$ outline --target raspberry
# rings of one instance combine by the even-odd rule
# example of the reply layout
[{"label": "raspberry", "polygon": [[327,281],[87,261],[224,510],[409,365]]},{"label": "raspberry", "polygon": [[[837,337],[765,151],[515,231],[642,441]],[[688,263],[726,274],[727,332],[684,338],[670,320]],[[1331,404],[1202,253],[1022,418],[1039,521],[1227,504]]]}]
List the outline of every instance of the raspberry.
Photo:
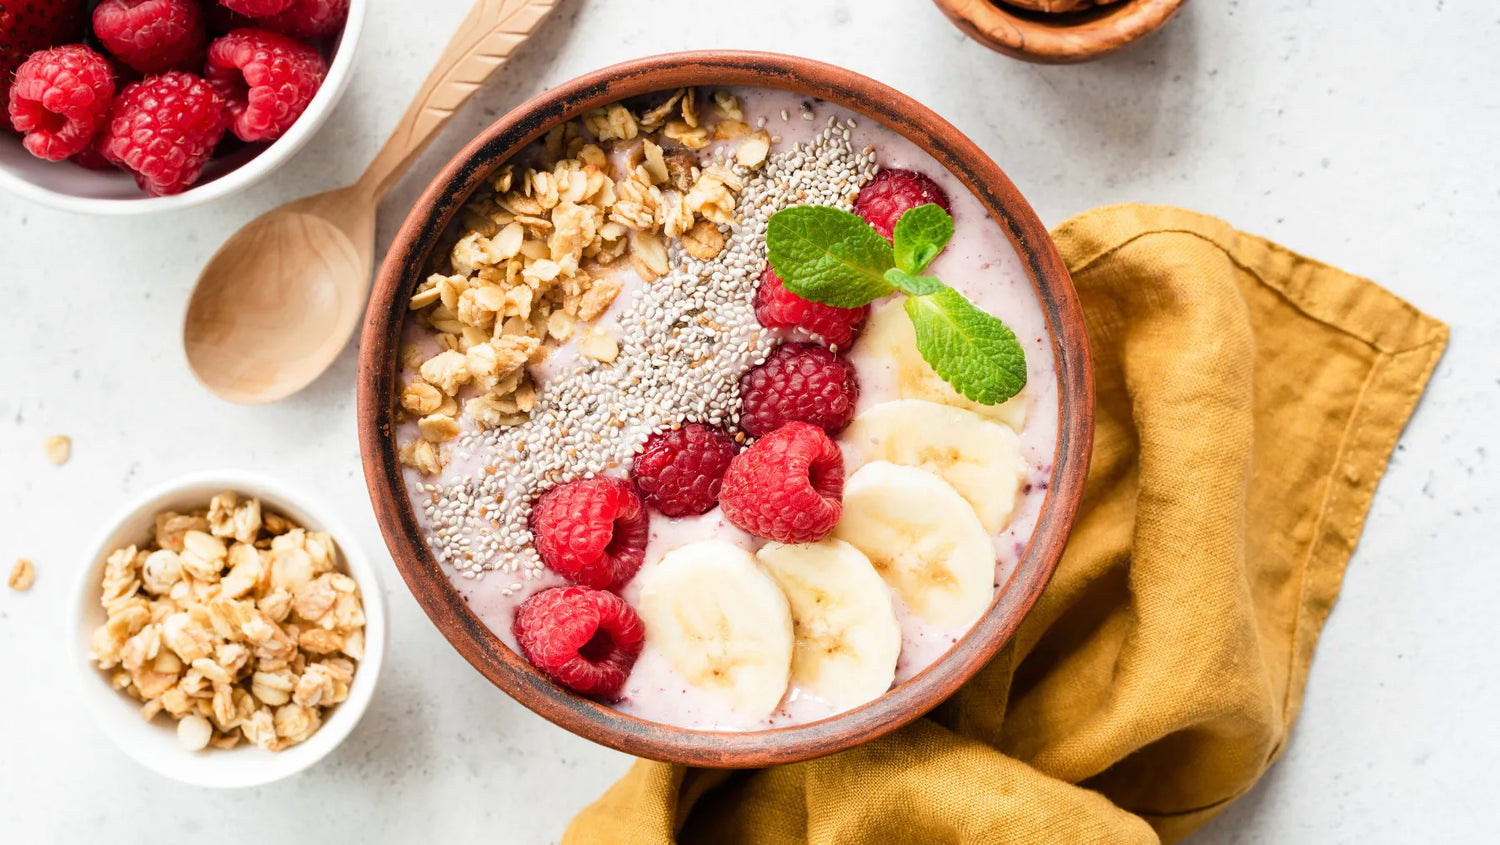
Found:
[{"label": "raspberry", "polygon": [[138,184],[151,195],[158,196],[179,193],[195,182],[223,134],[225,126],[224,101],[204,79],[187,73],[174,71],[127,86],[120,94],[111,110],[101,149],[106,158],[134,172]]},{"label": "raspberry", "polygon": [[764,326],[770,328],[801,328],[819,337],[830,345],[844,348],[854,339],[862,328],[870,312],[868,305],[857,308],[839,308],[805,299],[789,291],[769,265],[763,273],[754,303],[757,320]]},{"label": "raspberry", "polygon": [[619,589],[630,580],[642,564],[649,533],[649,516],[634,488],[627,481],[617,478],[600,476],[571,482],[550,490],[538,499],[533,509],[532,526],[536,548],[544,563],[573,582],[596,589]]},{"label": "raspberry", "polygon": [[704,514],[715,506],[724,473],[734,455],[734,442],[724,430],[697,423],[688,423],[678,429],[659,432],[648,438],[632,469],[632,477],[645,502],[670,517]]},{"label": "raspberry", "polygon": [[257,19],[257,23],[269,29],[299,38],[313,38],[331,35],[339,31],[346,21],[349,7],[349,0],[295,0],[287,9],[277,14]]},{"label": "raspberry", "polygon": [[645,629],[636,612],[621,598],[611,593],[582,587],[555,587],[530,596],[517,609],[512,628],[523,656],[553,680],[583,695],[610,700],[617,698],[643,646]]},{"label": "raspberry", "polygon": [[213,88],[226,100],[231,129],[236,137],[248,142],[273,140],[280,137],[294,124],[314,97],[326,74],[327,67],[321,55],[312,47],[277,33],[253,29],[238,29],[216,40],[209,48],[206,75]]},{"label": "raspberry", "polygon": [[860,389],[854,367],[846,360],[816,344],[788,343],[777,347],[765,362],[744,374],[739,382],[742,402],[740,425],[747,433],[755,436],[764,435],[791,421],[808,422],[832,434],[845,427],[853,417]]},{"label": "raspberry", "polygon": [[194,0],[104,0],[93,12],[93,30],[107,50],[123,64],[150,76],[170,70],[189,70],[201,64],[206,38],[203,18]]},{"label": "raspberry", "polygon": [[924,204],[935,203],[951,213],[951,206],[946,192],[928,176],[915,171],[899,169],[885,169],[877,173],[860,191],[855,200],[854,211],[888,239],[892,238],[894,228],[901,215],[911,209]]},{"label": "raspberry", "polygon": [[113,71],[105,58],[84,45],[71,45],[37,52],[20,65],[9,93],[9,117],[16,129],[24,134],[23,145],[35,156],[52,161],[60,161],[85,150],[106,121],[114,91]]},{"label": "raspberry", "polygon": [[220,5],[236,13],[249,17],[264,17],[274,15],[284,11],[294,4],[295,0],[219,0]]},{"label": "raspberry", "polygon": [[82,23],[86,5],[78,0],[3,0],[0,4],[0,129],[11,129],[8,116],[9,90],[17,69],[35,52],[81,40],[84,34]]},{"label": "raspberry", "polygon": [[761,438],[734,459],[726,473],[720,495],[720,505],[727,520],[757,537],[788,543],[816,542],[827,536],[841,517],[844,470],[841,450],[824,431],[804,422],[792,422]]}]

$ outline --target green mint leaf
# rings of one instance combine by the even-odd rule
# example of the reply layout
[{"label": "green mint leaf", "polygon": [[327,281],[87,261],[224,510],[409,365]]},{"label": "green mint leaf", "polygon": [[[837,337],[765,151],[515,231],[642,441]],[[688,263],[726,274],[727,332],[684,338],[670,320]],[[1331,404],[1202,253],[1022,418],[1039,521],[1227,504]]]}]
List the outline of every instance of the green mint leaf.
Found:
[{"label": "green mint leaf", "polygon": [[900,268],[896,267],[886,271],[884,278],[890,284],[901,291],[911,296],[925,296],[936,292],[944,287],[943,283],[935,277],[913,275]]},{"label": "green mint leaf", "polygon": [[945,286],[931,295],[907,297],[904,307],[914,326],[918,350],[937,374],[970,400],[987,405],[999,404],[1017,394],[1025,386],[1027,378],[1024,353],[1013,332],[997,318],[980,310],[955,290]]},{"label": "green mint leaf", "polygon": [[919,275],[927,266],[948,244],[954,233],[953,218],[937,204],[929,203],[908,210],[899,218],[893,232],[895,260],[896,266],[912,275]]},{"label": "green mint leaf", "polygon": [[791,292],[808,299],[841,308],[858,307],[892,293],[892,286],[885,280],[885,273],[894,266],[893,250],[890,244],[861,218],[851,213],[827,206],[798,206],[777,211],[768,222],[766,237],[768,255],[772,268]]}]

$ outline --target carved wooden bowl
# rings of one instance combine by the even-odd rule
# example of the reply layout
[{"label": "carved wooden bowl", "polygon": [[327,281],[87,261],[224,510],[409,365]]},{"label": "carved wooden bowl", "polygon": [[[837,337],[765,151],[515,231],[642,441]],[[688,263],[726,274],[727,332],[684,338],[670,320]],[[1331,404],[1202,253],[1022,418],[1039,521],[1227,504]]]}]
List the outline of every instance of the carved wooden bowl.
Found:
[{"label": "carved wooden bowl", "polygon": [[1116,51],[1160,28],[1180,10],[1185,0],[1124,0],[1073,12],[1053,13],[1034,11],[998,0],[934,0],[937,6],[963,31],[984,45],[1014,58],[1040,63],[1059,64],[1089,61]]},{"label": "carved wooden bowl", "polygon": [[[552,88],[501,118],[458,154],[429,186],[398,232],[379,273],[363,327],[358,374],[358,419],[363,465],[377,518],[396,564],[418,602],[454,647],[493,683],[538,714],[579,735],[632,755],[701,766],[748,767],[804,760],[862,743],[920,717],[974,675],[1010,638],[1047,583],[1061,555],[1081,497],[1092,444],[1093,410],[1092,373],[1082,313],[1068,273],[1044,226],[1001,169],[959,131],[914,100],[852,71],[804,59],[764,53],[709,51],[648,57],[597,71]],[[1054,471],[1037,527],[1013,577],[975,627],[933,666],[869,704],[815,723],[749,732],[696,731],[641,720],[576,695],[550,681],[504,644],[468,607],[430,551],[407,496],[396,454],[395,413],[400,336],[409,300],[445,227],[490,172],[550,128],[592,108],[634,96],[682,86],[732,85],[784,89],[830,101],[893,128],[949,168],[980,200],[1015,245],[1044,307],[1056,359],[1061,421]]]}]

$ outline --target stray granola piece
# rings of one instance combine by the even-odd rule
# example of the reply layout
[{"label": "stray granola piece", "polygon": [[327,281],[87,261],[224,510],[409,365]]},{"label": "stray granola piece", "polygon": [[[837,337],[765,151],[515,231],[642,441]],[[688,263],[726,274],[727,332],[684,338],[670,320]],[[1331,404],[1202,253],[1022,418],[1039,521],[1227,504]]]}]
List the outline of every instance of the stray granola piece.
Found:
[{"label": "stray granola piece", "polygon": [[26,558],[19,558],[15,563],[9,577],[8,584],[11,589],[20,592],[28,590],[33,584],[35,575],[33,562]]},{"label": "stray granola piece", "polygon": [[715,225],[706,220],[698,222],[681,237],[684,250],[693,257],[702,260],[709,260],[718,256],[723,249],[726,242],[724,236]]},{"label": "stray granola piece", "polygon": [[43,447],[47,460],[55,466],[61,466],[69,460],[71,453],[71,438],[65,435],[54,435],[43,439]]},{"label": "stray granola piece", "polygon": [[742,166],[752,169],[759,167],[766,160],[770,146],[770,135],[764,130],[759,130],[748,137],[740,144],[735,153],[736,161]]},{"label": "stray granola piece", "polygon": [[605,329],[598,327],[592,327],[583,336],[578,345],[579,353],[585,357],[606,363],[613,362],[618,355],[618,343],[611,333]]}]

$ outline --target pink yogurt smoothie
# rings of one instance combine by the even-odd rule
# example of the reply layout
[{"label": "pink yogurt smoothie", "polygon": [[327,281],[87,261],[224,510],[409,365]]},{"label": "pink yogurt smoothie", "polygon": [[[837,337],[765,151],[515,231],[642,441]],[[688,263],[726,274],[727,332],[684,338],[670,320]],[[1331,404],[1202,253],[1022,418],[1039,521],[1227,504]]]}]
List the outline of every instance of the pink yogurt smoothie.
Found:
[{"label": "pink yogurt smoothie", "polygon": [[[795,142],[809,142],[833,120],[848,127],[853,149],[873,148],[880,167],[918,170],[934,179],[950,196],[956,231],[952,242],[927,270],[964,294],[980,308],[999,317],[1014,331],[1027,355],[1028,385],[1021,395],[1026,407],[1024,424],[1017,431],[1028,472],[1007,527],[995,538],[995,589],[1005,589],[1035,528],[1053,468],[1058,429],[1058,398],[1053,355],[1041,306],[1020,259],[1000,227],[954,175],[897,133],[837,106],[787,92],[758,89],[729,89],[741,102],[747,122],[754,126],[761,117],[773,138],[772,157],[786,153]],[[692,687],[650,643],[649,638],[614,708],[642,719],[697,730],[751,730],[805,723],[835,715],[835,707],[792,684],[778,709],[768,719],[745,716],[717,693]],[[495,571],[477,575],[444,567],[472,610],[510,647],[516,647],[512,624],[516,607],[531,594],[567,582],[549,569],[530,579],[519,573]],[[690,542],[711,539],[725,540],[754,551],[764,542],[729,524],[717,508],[700,517],[671,519],[653,512],[644,567],[620,593],[633,607],[652,569],[665,554]],[[892,592],[903,636],[895,684],[908,680],[940,659],[969,629],[949,630],[928,625],[910,613]],[[891,362],[861,348],[857,339],[848,353],[860,379],[859,411],[898,398]],[[423,506],[439,487],[482,471],[485,455],[459,448],[440,479],[425,478],[412,469],[405,470],[409,492],[423,530],[432,528]],[[532,373],[543,390],[571,376],[580,360],[570,343],[556,350]],[[644,283],[627,270],[626,288],[598,324],[613,327]],[[436,352],[425,331],[408,321],[406,341]],[[857,450],[845,443],[847,476],[864,460]],[[414,423],[404,423],[397,435],[403,439],[416,436]],[[758,268],[743,280],[752,291],[759,278]],[[651,432],[626,430],[625,435],[643,438]],[[608,474],[625,475],[628,467],[607,469]]]}]

